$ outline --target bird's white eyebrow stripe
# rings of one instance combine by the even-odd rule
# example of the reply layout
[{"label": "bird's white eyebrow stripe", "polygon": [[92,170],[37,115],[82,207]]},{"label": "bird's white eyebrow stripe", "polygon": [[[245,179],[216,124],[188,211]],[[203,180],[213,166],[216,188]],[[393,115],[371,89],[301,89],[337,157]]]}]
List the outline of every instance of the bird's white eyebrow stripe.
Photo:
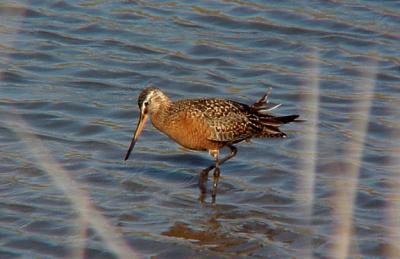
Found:
[{"label": "bird's white eyebrow stripe", "polygon": [[143,104],[149,101],[150,98],[154,95],[154,91],[151,91],[146,97],[144,101],[143,100]]}]

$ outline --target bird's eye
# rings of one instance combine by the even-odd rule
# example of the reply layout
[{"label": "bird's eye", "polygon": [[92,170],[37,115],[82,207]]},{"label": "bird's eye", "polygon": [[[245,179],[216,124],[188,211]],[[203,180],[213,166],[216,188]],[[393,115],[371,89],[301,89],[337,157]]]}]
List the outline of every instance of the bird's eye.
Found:
[{"label": "bird's eye", "polygon": [[149,105],[149,102],[144,102],[144,105],[147,106]]}]

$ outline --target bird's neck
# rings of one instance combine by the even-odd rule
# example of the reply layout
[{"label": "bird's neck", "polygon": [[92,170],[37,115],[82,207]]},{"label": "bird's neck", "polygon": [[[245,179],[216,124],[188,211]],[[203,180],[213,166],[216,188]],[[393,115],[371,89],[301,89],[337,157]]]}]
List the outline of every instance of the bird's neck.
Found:
[{"label": "bird's neck", "polygon": [[172,104],[171,100],[167,97],[166,99],[159,103],[159,105],[157,108],[157,110],[152,113],[151,118],[153,125],[157,128],[161,130],[160,127],[170,124],[168,123],[169,117],[169,111]]}]

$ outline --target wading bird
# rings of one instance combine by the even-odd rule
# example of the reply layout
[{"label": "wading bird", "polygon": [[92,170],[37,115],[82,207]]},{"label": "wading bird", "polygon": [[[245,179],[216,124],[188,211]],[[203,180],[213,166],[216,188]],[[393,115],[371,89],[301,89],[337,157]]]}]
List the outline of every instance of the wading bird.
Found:
[{"label": "wading bird", "polygon": [[[130,145],[124,160],[127,160],[139,136],[143,129],[148,118],[150,118],[154,126],[183,147],[193,150],[206,151],[215,159],[215,163],[202,171],[200,179],[205,180],[208,176],[208,172],[214,168],[212,196],[214,203],[220,174],[219,166],[236,155],[238,149],[232,145],[245,140],[249,140],[252,138],[283,138],[287,135],[279,130],[279,126],[296,120],[300,115],[294,115],[275,117],[268,112],[281,105],[273,105],[268,103],[268,98],[269,92],[252,105],[248,105],[227,99],[217,98],[185,99],[173,101],[158,88],[152,87],[148,87],[143,89],[138,98],[138,104],[140,111],[140,117]],[[220,160],[219,156],[220,150],[224,147],[230,148],[230,154]],[[204,194],[205,190],[203,185],[202,191]]]}]

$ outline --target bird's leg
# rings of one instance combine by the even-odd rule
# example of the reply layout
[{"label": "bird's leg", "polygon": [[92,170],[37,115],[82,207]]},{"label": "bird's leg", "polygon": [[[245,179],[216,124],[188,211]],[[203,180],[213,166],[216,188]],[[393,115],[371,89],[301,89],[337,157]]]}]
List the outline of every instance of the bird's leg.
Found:
[{"label": "bird's leg", "polygon": [[213,177],[213,183],[212,194],[211,192],[212,196],[212,203],[214,204],[216,199],[217,189],[218,184],[220,175],[220,171],[219,166],[216,166],[214,170]]},{"label": "bird's leg", "polygon": [[213,154],[213,153],[209,152],[214,156],[215,160],[215,167],[213,175],[213,185],[211,195],[212,193],[212,202],[214,205],[216,198],[217,188],[219,180],[220,175],[220,171],[219,166],[220,162],[218,158],[218,156],[219,152],[217,150],[217,152]]},{"label": "bird's leg", "polygon": [[220,165],[230,159],[234,157],[237,153],[237,148],[232,145],[230,145],[226,146],[230,149],[230,154],[229,154],[220,161],[219,164]]},{"label": "bird's leg", "polygon": [[200,191],[199,200],[202,203],[204,203],[205,197],[206,197],[207,189],[206,185],[208,177],[208,174],[211,169],[209,170],[205,169],[203,170],[202,170],[199,176],[199,180],[198,183]]},{"label": "bird's leg", "polygon": [[219,154],[219,150],[210,150],[209,152],[211,156],[213,156],[216,161],[214,164],[208,167],[201,171],[199,179],[199,187],[201,192],[200,194],[199,201],[204,202],[205,195],[207,191],[206,185],[205,184],[208,178],[208,173],[213,169],[215,169],[213,175],[213,184],[212,195],[213,203],[215,202],[216,192],[217,187],[219,179],[220,173],[219,165],[223,164],[225,162],[235,156],[237,152],[237,148],[232,145],[228,145],[230,152],[227,156],[220,160],[218,158]]},{"label": "bird's leg", "polygon": [[[232,158],[237,154],[237,148],[235,146],[231,145],[227,145],[227,146],[230,150],[230,154],[229,154],[225,157],[219,161],[219,165],[223,164],[223,163]],[[213,164],[201,171],[201,177],[207,179],[208,175],[208,172],[215,168],[215,164]]]},{"label": "bird's leg", "polygon": [[[215,167],[215,165],[213,165],[201,171],[199,178],[199,188],[201,192],[200,193],[199,200],[202,204],[203,203],[206,196],[207,188],[206,189],[206,184],[208,177],[208,175],[209,171]],[[209,150],[210,155],[217,160],[218,160],[218,158],[219,150]]]}]

